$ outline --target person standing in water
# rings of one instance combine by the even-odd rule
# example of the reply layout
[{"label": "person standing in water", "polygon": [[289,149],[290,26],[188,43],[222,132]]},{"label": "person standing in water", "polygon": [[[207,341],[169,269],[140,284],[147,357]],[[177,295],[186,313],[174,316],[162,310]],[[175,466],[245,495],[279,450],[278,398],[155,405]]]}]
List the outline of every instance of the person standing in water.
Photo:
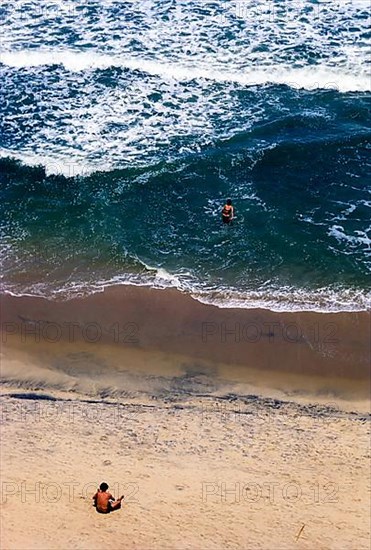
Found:
[{"label": "person standing in water", "polygon": [[223,208],[222,213],[222,220],[224,224],[230,224],[232,221],[234,217],[234,209],[232,205],[232,201],[231,199],[227,199],[226,203]]}]

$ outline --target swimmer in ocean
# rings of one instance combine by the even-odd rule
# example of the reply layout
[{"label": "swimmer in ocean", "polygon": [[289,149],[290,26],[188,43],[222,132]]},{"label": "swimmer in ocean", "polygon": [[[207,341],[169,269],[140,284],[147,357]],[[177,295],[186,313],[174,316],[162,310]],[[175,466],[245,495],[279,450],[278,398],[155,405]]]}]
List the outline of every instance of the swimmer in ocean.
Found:
[{"label": "swimmer in ocean", "polygon": [[234,209],[232,205],[232,201],[231,199],[227,199],[226,203],[223,208],[222,211],[222,218],[223,224],[231,224],[232,221],[234,217]]}]

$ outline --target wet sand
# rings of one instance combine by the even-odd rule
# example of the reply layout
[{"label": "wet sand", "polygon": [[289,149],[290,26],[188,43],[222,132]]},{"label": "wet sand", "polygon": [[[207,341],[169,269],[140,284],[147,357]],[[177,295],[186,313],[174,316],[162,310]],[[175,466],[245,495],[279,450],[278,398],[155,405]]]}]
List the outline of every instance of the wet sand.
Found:
[{"label": "wet sand", "polygon": [[339,313],[333,314],[307,312],[277,313],[268,310],[224,309],[198,302],[185,294],[173,289],[157,290],[144,287],[122,286],[108,288],[103,292],[83,298],[66,301],[52,301],[35,297],[16,297],[8,295],[1,295],[1,325],[5,341],[13,335],[19,338],[22,345],[34,341],[47,343],[76,342],[81,341],[91,344],[106,344],[190,356],[194,358],[238,365],[252,369],[284,372],[300,375],[333,378],[333,383],[340,379],[359,381],[360,391],[370,376],[370,312]]}]

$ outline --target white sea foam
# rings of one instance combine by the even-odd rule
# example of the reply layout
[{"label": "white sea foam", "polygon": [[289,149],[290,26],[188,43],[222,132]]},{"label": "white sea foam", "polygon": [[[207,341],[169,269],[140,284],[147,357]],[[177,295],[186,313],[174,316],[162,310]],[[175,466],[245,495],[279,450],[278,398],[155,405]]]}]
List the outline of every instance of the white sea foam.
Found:
[{"label": "white sea foam", "polygon": [[47,176],[54,175],[62,175],[66,177],[83,176],[87,176],[97,171],[106,172],[111,170],[115,167],[109,161],[105,163],[103,158],[98,161],[88,160],[84,154],[75,149],[70,150],[68,155],[66,150],[61,151],[56,148],[49,148],[54,152],[54,156],[50,156],[50,149],[48,154],[43,152],[43,148],[40,147],[40,152],[34,152],[31,147],[26,147],[20,151],[13,151],[0,146],[0,158],[12,158],[21,162],[26,165],[33,167],[41,166],[44,169]]},{"label": "white sea foam", "polygon": [[[108,0],[91,0],[87,3],[72,1],[21,1],[3,3],[1,67],[2,82],[12,109],[7,109],[3,117],[10,139],[1,155],[24,157],[28,163],[46,165],[47,173],[80,174],[143,161],[161,155],[167,157],[199,151],[206,145],[248,129],[263,121],[268,110],[277,108],[274,98],[258,96],[255,101],[242,103],[235,91],[270,84],[284,84],[296,89],[314,90],[333,89],[343,92],[362,92],[370,90],[367,37],[369,23],[366,2],[351,0],[329,2],[295,1],[238,0],[229,2],[200,0],[172,3],[150,0],[122,4]],[[96,73],[110,68],[125,70],[106,77]]]},{"label": "white sea foam", "polygon": [[17,68],[61,65],[67,70],[76,72],[85,71],[89,69],[103,69],[111,67],[117,67],[140,71],[170,80],[185,81],[204,79],[219,82],[235,83],[245,86],[251,86],[269,84],[285,84],[298,89],[302,88],[310,90],[321,89],[334,89],[342,92],[357,91],[367,91],[371,89],[371,82],[370,77],[366,72],[356,75],[349,71],[331,66],[320,65],[292,68],[279,65],[264,65],[247,68],[234,72],[228,71],[223,68],[208,69],[206,64],[190,65],[163,61],[159,62],[147,59],[112,56],[96,52],[54,51],[23,51],[4,52],[0,54],[0,63]]},{"label": "white sea foam", "polygon": [[182,292],[186,292],[197,301],[225,309],[265,309],[277,312],[294,312],[309,311],[323,313],[371,311],[371,292],[349,288],[335,288],[325,287],[314,290],[289,287],[277,289],[266,287],[259,290],[252,290],[243,292],[225,288],[204,290],[194,282],[181,280],[179,276],[168,274],[164,278],[161,272],[153,276],[136,275],[116,276],[109,280],[102,280],[93,284],[75,283],[66,284],[58,289],[52,288],[44,284],[36,285],[29,289],[12,287],[8,285],[3,286],[2,292],[17,296],[42,296],[48,299],[68,300],[79,297],[85,297],[91,294],[103,292],[105,288],[120,285],[144,286],[159,289],[174,288]]},{"label": "white sea foam", "polygon": [[[37,87],[47,79],[47,90],[34,94],[29,107],[24,105],[24,94],[17,81],[13,85],[10,77],[5,80],[15,113],[7,111],[4,115],[4,122],[12,136],[12,143],[0,149],[0,157],[12,156],[30,165],[44,165],[47,174],[86,175],[94,171],[107,171],[116,167],[158,161],[159,155],[166,158],[197,152],[221,139],[227,139],[242,130],[247,131],[255,125],[265,123],[266,109],[275,108],[274,99],[269,94],[256,96],[256,101],[245,103],[242,108],[234,86],[250,87],[254,85],[272,83],[307,89],[337,88],[343,91],[368,89],[369,81],[364,75],[352,76],[346,69],[318,66],[293,68],[282,66],[254,66],[233,70],[208,64],[189,64],[92,53],[65,51],[22,51],[2,53],[0,59],[6,65],[26,70],[26,81]],[[121,75],[114,87],[97,84],[96,77],[89,69],[113,66],[130,68],[130,74]],[[57,66],[50,74],[58,74],[49,81],[44,71],[52,65]],[[328,117],[326,113],[317,112],[316,116]],[[74,72],[61,72],[63,66]],[[77,87],[80,93],[69,93]],[[141,71],[140,75],[133,74],[135,70]]]},{"label": "white sea foam", "polygon": [[329,228],[328,235],[333,237],[339,242],[345,242],[352,247],[357,247],[362,246],[362,248],[369,250],[371,254],[371,239],[365,231],[356,231],[354,235],[350,235],[346,233],[343,226],[338,225],[334,225]]},{"label": "white sea foam", "polygon": [[221,308],[234,308],[251,309],[260,308],[278,312],[310,311],[322,313],[322,312],[367,311],[371,310],[371,293],[349,289],[333,289],[324,287],[316,290],[297,289],[290,287],[278,289],[269,289],[258,291],[252,291],[244,293],[229,291],[215,295],[201,294],[197,293],[193,296],[203,303],[212,304]]}]

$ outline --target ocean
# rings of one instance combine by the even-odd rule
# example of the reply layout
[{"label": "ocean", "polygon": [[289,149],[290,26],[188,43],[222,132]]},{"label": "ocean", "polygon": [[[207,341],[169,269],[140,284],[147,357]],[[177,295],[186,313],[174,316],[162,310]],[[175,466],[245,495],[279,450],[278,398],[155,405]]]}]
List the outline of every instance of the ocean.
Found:
[{"label": "ocean", "polygon": [[[185,1],[145,0],[140,2],[107,0],[26,1],[2,2],[0,16],[2,30],[0,64],[0,255],[3,292],[59,299],[90,295],[111,285],[132,284],[161,288],[173,286],[204,302],[224,307],[264,308],[276,311],[358,311],[370,309],[371,231],[370,141],[369,2],[365,0],[249,0]],[[236,220],[225,228],[221,222],[221,207],[231,197],[236,211]]]}]

